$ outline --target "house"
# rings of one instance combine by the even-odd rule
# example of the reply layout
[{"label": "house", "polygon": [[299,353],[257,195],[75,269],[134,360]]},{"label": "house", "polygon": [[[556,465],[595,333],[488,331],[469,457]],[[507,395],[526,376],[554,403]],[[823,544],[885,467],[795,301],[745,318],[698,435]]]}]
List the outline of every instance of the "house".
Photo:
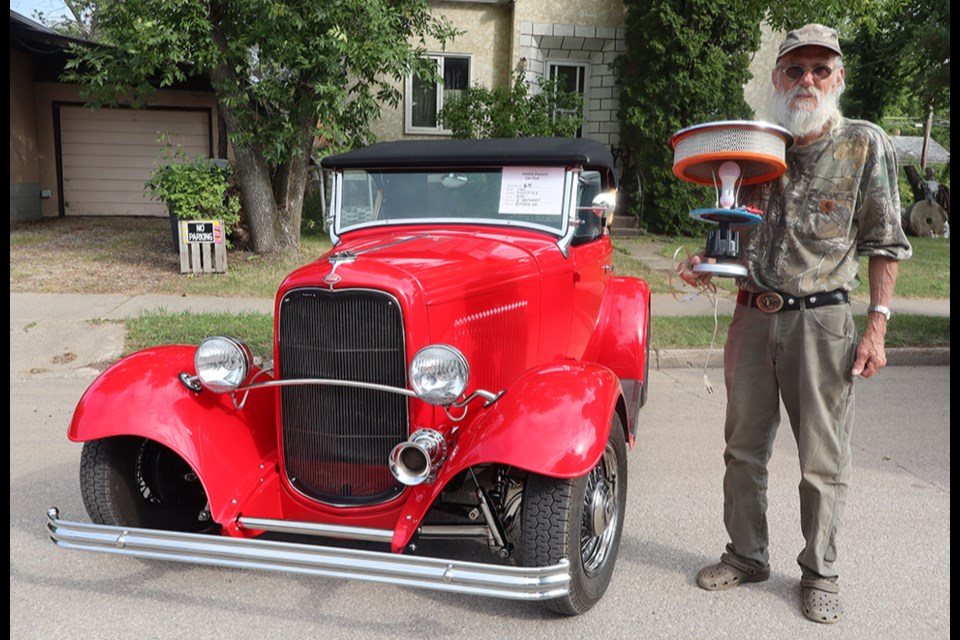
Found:
[{"label": "house", "polygon": [[428,43],[429,53],[437,62],[444,83],[423,82],[418,77],[407,77],[402,89],[403,99],[397,109],[385,106],[380,120],[373,125],[374,132],[380,140],[450,136],[436,117],[446,100],[476,84],[489,88],[510,86],[514,70],[521,68],[532,85],[546,77],[583,96],[584,120],[581,135],[616,148],[619,142],[619,88],[610,64],[624,52],[625,7],[622,0],[603,0],[591,3],[521,0],[446,0],[430,4],[434,14],[443,16],[464,33],[458,36],[443,51],[437,42]]},{"label": "house", "polygon": [[92,215],[168,216],[167,207],[144,194],[144,184],[160,158],[161,143],[156,138],[166,132],[173,143],[181,145],[189,156],[225,157],[214,152],[226,146],[226,137],[217,130],[217,103],[206,78],[194,78],[171,89],[159,90],[147,109],[111,108],[92,110],[81,96],[79,85],[61,82],[70,44],[97,45],[61,35],[11,10],[10,18],[10,222],[59,216]]},{"label": "house", "polygon": [[[558,84],[583,95],[584,123],[580,135],[609,145],[616,160],[619,156],[620,131],[619,114],[619,83],[611,64],[625,52],[626,8],[622,0],[602,0],[590,3],[567,2],[563,0],[446,0],[430,2],[433,13],[444,17],[464,33],[448,43],[444,51],[437,42],[428,42],[429,56],[436,59],[443,83],[424,82],[413,76],[407,77],[401,89],[403,98],[396,109],[384,104],[382,116],[372,127],[380,140],[450,136],[436,117],[446,100],[475,85],[491,88],[510,86],[513,71],[521,67],[532,87],[542,78],[557,80]],[[769,90],[769,70],[772,66],[783,35],[762,24],[761,46],[751,61],[752,79],[742,88],[746,99],[760,117],[764,111]]]},{"label": "house", "polygon": [[921,136],[903,136],[898,134],[891,137],[891,141],[897,153],[899,163],[903,166],[907,164],[921,166],[925,164],[948,164],[950,160],[950,153],[934,139]]}]

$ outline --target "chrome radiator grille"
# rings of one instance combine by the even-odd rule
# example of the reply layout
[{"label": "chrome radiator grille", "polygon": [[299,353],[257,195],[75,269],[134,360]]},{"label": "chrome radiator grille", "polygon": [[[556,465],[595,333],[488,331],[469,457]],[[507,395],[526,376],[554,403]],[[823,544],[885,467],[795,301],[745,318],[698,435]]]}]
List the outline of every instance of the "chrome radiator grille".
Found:
[{"label": "chrome radiator grille", "polygon": [[[380,503],[397,495],[403,488],[388,471],[388,457],[393,447],[408,437],[408,408],[405,396],[381,391],[337,386],[302,385],[281,388],[281,409],[283,456],[288,480],[304,495],[322,502],[341,505],[363,505]],[[275,371],[279,379],[320,378],[366,382],[405,388],[406,376],[403,324],[399,303],[391,296],[372,290],[336,290],[296,289],[284,295],[279,312],[279,349]]]}]

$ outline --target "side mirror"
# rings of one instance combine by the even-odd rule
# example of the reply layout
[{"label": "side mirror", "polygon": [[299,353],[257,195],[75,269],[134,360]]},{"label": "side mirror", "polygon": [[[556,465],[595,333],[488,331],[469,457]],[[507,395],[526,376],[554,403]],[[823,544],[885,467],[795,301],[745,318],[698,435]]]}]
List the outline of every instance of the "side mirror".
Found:
[{"label": "side mirror", "polygon": [[617,202],[616,191],[612,191],[602,192],[595,196],[591,203],[594,214],[601,218],[605,227],[609,228],[612,224]]}]

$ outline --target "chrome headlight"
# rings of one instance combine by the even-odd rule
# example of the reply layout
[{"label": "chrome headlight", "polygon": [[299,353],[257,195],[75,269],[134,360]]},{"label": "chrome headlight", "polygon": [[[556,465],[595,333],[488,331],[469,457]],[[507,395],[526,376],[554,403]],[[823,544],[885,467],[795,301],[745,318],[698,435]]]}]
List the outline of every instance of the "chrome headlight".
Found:
[{"label": "chrome headlight", "polygon": [[217,336],[204,339],[198,346],[194,357],[197,376],[204,387],[215,393],[227,393],[236,390],[247,378],[250,372],[252,360],[251,352],[245,344],[231,337]]},{"label": "chrome headlight", "polygon": [[449,405],[462,395],[466,389],[469,381],[469,367],[466,359],[460,351],[448,345],[438,344],[422,348],[412,359],[409,369],[409,379],[414,392],[423,400],[433,405]]}]

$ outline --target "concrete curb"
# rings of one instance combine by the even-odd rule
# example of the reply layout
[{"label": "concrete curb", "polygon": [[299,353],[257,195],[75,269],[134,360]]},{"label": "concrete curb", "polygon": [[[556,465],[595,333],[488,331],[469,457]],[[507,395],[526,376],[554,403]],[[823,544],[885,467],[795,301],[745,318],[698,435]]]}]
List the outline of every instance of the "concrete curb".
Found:
[{"label": "concrete curb", "polygon": [[[723,348],[716,348],[712,350],[700,349],[659,349],[651,348],[652,362],[656,369],[685,368],[706,368],[723,368]],[[950,366],[950,347],[931,347],[929,348],[891,348],[886,350],[887,358],[887,366]]]}]

